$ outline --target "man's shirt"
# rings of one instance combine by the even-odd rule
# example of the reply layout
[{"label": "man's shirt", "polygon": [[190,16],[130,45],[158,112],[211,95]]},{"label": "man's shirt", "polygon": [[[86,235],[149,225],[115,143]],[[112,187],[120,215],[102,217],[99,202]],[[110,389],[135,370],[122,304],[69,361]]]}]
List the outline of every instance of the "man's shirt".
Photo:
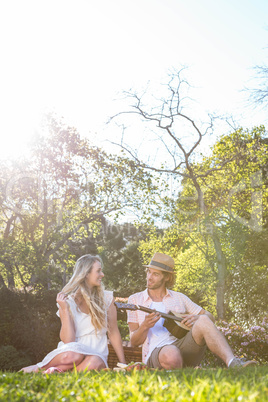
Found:
[{"label": "man's shirt", "polygon": [[[184,294],[167,289],[166,294],[162,301],[165,307],[167,313],[170,311],[172,311],[183,314],[199,314],[202,309],[203,308],[199,306],[186,296]],[[147,289],[142,292],[137,293],[130,296],[127,303],[139,305],[150,308],[153,302],[148,293]],[[128,311],[128,323],[137,323],[140,325],[144,320],[147,313],[139,310],[134,311],[130,310],[132,311]],[[149,332],[146,339],[143,344],[142,351],[142,360],[145,364],[149,357],[149,350],[152,351],[150,347],[150,340],[148,336]],[[167,341],[169,345],[171,342],[172,338],[177,339],[168,334]],[[163,339],[159,339],[159,342],[162,347]],[[157,347],[157,342],[154,341],[154,348]]]}]

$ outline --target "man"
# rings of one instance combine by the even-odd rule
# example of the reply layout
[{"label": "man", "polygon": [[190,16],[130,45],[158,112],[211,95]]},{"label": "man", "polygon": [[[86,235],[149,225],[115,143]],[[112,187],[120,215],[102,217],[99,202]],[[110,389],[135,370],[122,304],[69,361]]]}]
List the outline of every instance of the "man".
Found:
[{"label": "man", "polygon": [[[245,362],[241,359],[236,358],[222,333],[215,327],[213,315],[196,304],[183,294],[167,289],[174,281],[175,274],[174,269],[174,260],[167,255],[160,253],[155,253],[149,265],[145,265],[147,268],[147,289],[142,292],[137,293],[129,297],[128,303],[148,307],[157,311],[148,314],[140,310],[128,311],[128,321],[131,345],[136,346],[143,344],[142,353],[142,359],[149,367],[169,369],[175,369],[189,366],[194,367],[199,364],[204,356],[207,347],[215,354],[224,361],[227,367],[246,366],[256,364],[255,360]],[[158,312],[168,313],[170,311],[184,314],[182,323],[189,329],[184,337],[177,339],[163,326],[164,320]]]}]

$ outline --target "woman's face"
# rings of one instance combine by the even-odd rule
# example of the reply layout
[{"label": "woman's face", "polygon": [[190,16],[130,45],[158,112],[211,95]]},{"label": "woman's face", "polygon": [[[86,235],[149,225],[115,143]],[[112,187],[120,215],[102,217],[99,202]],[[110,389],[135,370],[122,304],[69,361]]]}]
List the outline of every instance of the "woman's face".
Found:
[{"label": "woman's face", "polygon": [[95,261],[90,272],[86,275],[86,281],[88,286],[91,287],[97,286],[101,286],[101,282],[103,277],[104,277],[104,273],[102,271],[102,267],[100,262],[99,261]]}]

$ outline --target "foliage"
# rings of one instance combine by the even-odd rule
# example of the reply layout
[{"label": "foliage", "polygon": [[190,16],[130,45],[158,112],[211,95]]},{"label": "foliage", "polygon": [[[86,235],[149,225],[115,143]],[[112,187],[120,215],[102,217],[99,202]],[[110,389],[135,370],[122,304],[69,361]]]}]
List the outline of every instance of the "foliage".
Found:
[{"label": "foliage", "polygon": [[[131,150],[122,137],[121,146],[128,151],[137,167],[142,166],[145,170],[156,172],[160,177],[173,180],[177,191],[185,181],[191,187],[190,191],[194,193],[194,197],[190,194],[185,196],[186,212],[188,205],[193,208],[188,215],[202,220],[203,225],[206,229],[206,236],[210,238],[214,248],[216,266],[217,270],[217,284],[216,288],[217,298],[217,312],[219,317],[224,317],[224,293],[226,269],[226,261],[216,223],[211,216],[203,190],[204,182],[216,171],[222,171],[230,159],[224,160],[217,159],[215,163],[204,170],[200,170],[195,159],[200,144],[204,136],[213,130],[213,119],[209,115],[209,124],[197,123],[192,115],[192,111],[189,107],[188,114],[186,110],[189,98],[187,91],[182,92],[189,87],[187,81],[182,78],[182,71],[175,71],[170,74],[166,86],[165,96],[161,98],[147,91],[141,95],[133,91],[127,94],[131,101],[130,110],[120,113],[116,117],[128,114],[137,115],[140,120],[145,121],[151,128],[154,135],[159,141],[164,157],[149,159],[145,163],[140,160],[135,151]],[[165,215],[172,224],[178,222],[177,199],[177,193],[171,186],[169,192],[160,196],[167,210]],[[184,208],[181,216],[185,218]],[[190,219],[185,219],[188,226]]]},{"label": "foliage", "polygon": [[[214,314],[216,313],[215,284],[215,274],[210,265],[210,260],[205,258],[201,249],[208,247],[201,242],[199,235],[191,235],[192,242],[184,243],[185,239],[183,236],[178,236],[178,230],[177,226],[173,226],[163,231],[151,230],[150,235],[146,240],[140,242],[140,250],[143,257],[144,263],[149,262],[152,256],[156,251],[165,253],[171,256],[175,261],[176,275],[176,280],[173,290],[186,294],[189,297],[196,303],[200,305],[205,309],[210,311]],[[184,252],[178,252],[183,247]]]},{"label": "foliage", "polygon": [[229,310],[226,319],[230,319],[242,325],[258,325],[261,316],[267,312],[268,295],[267,294],[268,283],[267,272],[267,264],[259,265],[257,261],[250,263],[247,258],[243,258],[232,270],[232,274],[228,276],[227,283],[226,302],[229,304]]},{"label": "foliage", "polygon": [[103,371],[99,372],[73,373],[46,375],[41,373],[31,374],[0,372],[0,398],[2,402],[13,401],[62,401],[66,402],[75,400],[84,401],[123,402],[127,400],[131,402],[148,401],[160,402],[183,401],[192,401],[197,402],[206,401],[211,402],[250,401],[255,402],[267,400],[267,380],[268,372],[267,367],[249,368],[241,370],[230,369],[232,370],[212,369],[196,370],[192,369],[172,371],[148,371],[121,373]]},{"label": "foliage", "polygon": [[17,371],[23,367],[30,365],[31,363],[30,359],[22,353],[17,351],[13,346],[8,345],[6,346],[1,346],[0,349],[0,370]]},{"label": "foliage", "polygon": [[[203,156],[201,162],[192,164],[192,168],[196,171],[206,207],[206,213],[201,212],[197,204],[198,195],[191,179],[186,177],[181,182],[182,186],[177,198],[164,198],[166,219],[171,225],[160,233],[153,230],[147,240],[141,242],[140,250],[145,260],[156,251],[161,251],[170,255],[175,259],[177,275],[176,290],[184,292],[190,297],[198,299],[204,307],[215,313],[215,307],[218,306],[219,284],[224,297],[225,319],[245,324],[252,325],[266,312],[267,296],[268,218],[268,165],[267,161],[268,145],[265,129],[261,126],[248,131],[240,129],[233,133],[221,137],[212,148],[210,155]],[[219,257],[224,263],[225,269],[219,271]],[[210,228],[216,236],[211,236]],[[219,242],[215,248],[215,241]]]},{"label": "foliage", "polygon": [[[236,324],[223,321],[217,322],[217,328],[224,334],[234,353],[238,357],[244,358],[247,360],[255,360],[262,364],[268,364],[268,322],[267,317],[264,317],[263,321],[258,325],[252,327],[247,330]],[[223,362],[209,351],[207,351],[204,359],[201,364],[202,367],[210,367],[225,366]]]},{"label": "foliage", "polygon": [[[208,266],[213,267],[214,283],[216,294],[216,306],[218,318],[226,318],[226,308],[230,310],[226,303],[226,280],[235,263],[235,259],[241,256],[237,253],[233,253],[232,244],[237,227],[236,222],[240,223],[238,239],[245,235],[249,239],[253,233],[262,231],[267,223],[267,149],[268,143],[265,128],[261,126],[248,130],[238,129],[233,133],[221,136],[207,157],[199,152],[202,139],[207,134],[213,132],[215,120],[209,115],[209,123],[195,121],[189,104],[188,83],[182,76],[182,71],[172,71],[162,92],[163,97],[153,94],[150,87],[141,94],[133,90],[125,94],[130,100],[129,110],[125,110],[113,117],[119,119],[127,114],[136,117],[145,124],[147,138],[151,135],[161,150],[161,158],[148,158],[144,163],[135,150],[131,148],[123,133],[120,145],[127,152],[138,167],[142,166],[144,170],[153,172],[161,178],[165,177],[168,183],[172,182],[160,197],[166,210],[160,209],[161,217],[172,226],[177,226],[178,237],[184,237],[188,244],[192,234],[199,233],[203,243],[208,243],[209,252],[204,248],[204,259],[209,255]],[[239,253],[241,253],[244,244],[241,240]]]},{"label": "foliage", "polygon": [[141,254],[138,249],[140,240],[145,238],[147,229],[146,226],[135,226],[130,223],[124,223],[120,225],[118,224],[106,224],[98,237],[97,235],[96,241],[98,245],[99,253],[102,258],[104,265],[104,283],[106,288],[114,290],[114,296],[127,297],[132,293],[140,291],[145,285],[145,270],[142,264]]},{"label": "foliage", "polygon": [[244,330],[239,326],[232,323],[229,324],[225,322],[222,322],[222,326],[219,328],[227,338],[227,339],[231,344],[236,354],[247,359],[254,359],[262,363],[268,363],[268,323],[267,316],[260,325],[253,326],[248,330]]},{"label": "foliage", "polygon": [[39,361],[49,352],[54,349],[59,341],[59,337],[60,323],[58,318],[55,314],[57,310],[56,303],[56,293],[53,291],[41,291],[35,294],[27,294],[20,292],[13,292],[3,288],[0,292],[0,313],[1,317],[0,328],[0,346],[12,346],[20,353],[26,354],[33,364]]},{"label": "foliage", "polygon": [[1,162],[0,177],[0,285],[10,288],[22,288],[26,291],[31,287],[59,288],[72,270],[74,261],[85,252],[97,252],[97,247],[93,240],[100,229],[104,217],[116,218],[128,208],[147,210],[149,206],[147,200],[155,188],[150,174],[144,172],[123,156],[110,155],[98,148],[90,145],[89,141],[81,138],[75,128],[67,127],[53,116],[47,116],[44,131],[31,146],[30,155],[24,159],[10,162]]},{"label": "foliage", "polygon": [[120,320],[119,318],[118,322],[118,326],[121,336],[122,340],[126,340],[129,341],[129,328],[127,323],[126,320]]}]

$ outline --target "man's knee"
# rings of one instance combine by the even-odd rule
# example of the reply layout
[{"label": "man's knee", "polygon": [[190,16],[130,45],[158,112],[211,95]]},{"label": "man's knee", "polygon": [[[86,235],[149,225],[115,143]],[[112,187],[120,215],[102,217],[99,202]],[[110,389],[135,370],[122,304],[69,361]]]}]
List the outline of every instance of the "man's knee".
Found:
[{"label": "man's knee", "polygon": [[198,319],[194,324],[192,328],[192,334],[193,338],[197,344],[201,346],[205,345],[206,341],[205,340],[207,336],[212,334],[216,332],[213,331],[219,332],[215,325],[210,319],[208,316],[204,315],[200,315]]},{"label": "man's knee", "polygon": [[183,360],[180,351],[176,346],[170,345],[171,346],[166,346],[162,348],[159,354],[159,361],[161,365],[164,369],[169,369],[182,368],[183,364]]},{"label": "man's knee", "polygon": [[201,330],[202,332],[206,330],[211,330],[211,326],[212,327],[216,328],[214,324],[207,315],[200,315],[197,321],[195,322],[193,326],[193,330],[195,329]]}]

